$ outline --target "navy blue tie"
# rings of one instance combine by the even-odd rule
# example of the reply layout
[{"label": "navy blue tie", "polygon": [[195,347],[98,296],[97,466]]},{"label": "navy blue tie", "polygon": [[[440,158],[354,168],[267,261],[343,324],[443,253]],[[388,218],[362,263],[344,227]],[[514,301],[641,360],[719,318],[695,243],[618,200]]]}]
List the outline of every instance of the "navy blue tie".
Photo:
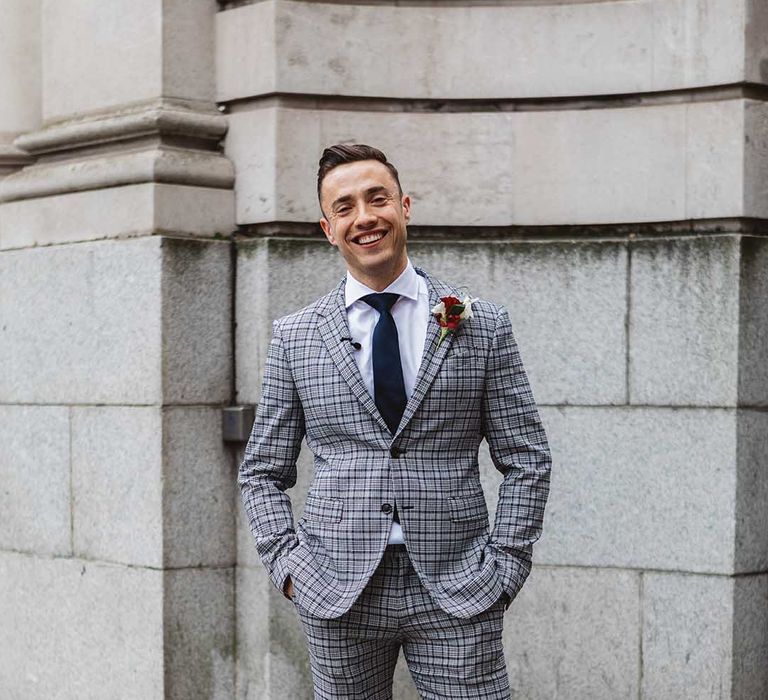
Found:
[{"label": "navy blue tie", "polygon": [[379,312],[379,318],[374,330],[372,351],[375,403],[391,432],[395,433],[405,409],[407,399],[405,389],[400,356],[397,328],[390,310],[400,296],[393,293],[375,293],[363,297],[361,299]]}]

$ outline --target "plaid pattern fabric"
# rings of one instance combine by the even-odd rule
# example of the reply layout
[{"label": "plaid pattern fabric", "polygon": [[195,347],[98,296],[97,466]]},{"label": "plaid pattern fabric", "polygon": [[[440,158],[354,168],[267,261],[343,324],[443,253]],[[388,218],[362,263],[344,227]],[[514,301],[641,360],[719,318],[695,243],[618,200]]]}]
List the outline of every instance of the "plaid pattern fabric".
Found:
[{"label": "plaid pattern fabric", "polygon": [[[238,478],[244,505],[259,554],[275,586],[282,591],[286,577],[291,575],[297,603],[314,617],[335,618],[348,611],[373,575],[385,550],[395,505],[415,571],[437,604],[450,615],[467,619],[489,609],[505,591],[512,600],[530,572],[532,547],[540,535],[549,482],[551,458],[547,442],[505,309],[482,299],[473,304],[473,316],[438,346],[439,325],[430,318],[422,361],[414,390],[393,436],[365,388],[353,356],[344,302],[345,277],[334,290],[304,309],[275,321],[267,358],[261,398]],[[301,519],[295,525],[287,492],[296,482],[296,460],[303,437],[314,456],[315,474]],[[479,478],[478,445],[486,438],[494,464],[503,475],[493,531],[489,530],[488,513]],[[427,281],[431,305],[459,292],[415,268]]]},{"label": "plaid pattern fabric", "polygon": [[416,574],[405,551],[388,548],[369,583],[349,610],[339,618],[327,619],[313,617],[297,605],[296,609],[307,639],[316,700],[391,700],[393,696],[393,675],[401,647],[419,695],[426,700],[506,700],[511,697],[502,644],[504,606],[500,600],[485,611],[468,619],[452,617],[435,604]]}]

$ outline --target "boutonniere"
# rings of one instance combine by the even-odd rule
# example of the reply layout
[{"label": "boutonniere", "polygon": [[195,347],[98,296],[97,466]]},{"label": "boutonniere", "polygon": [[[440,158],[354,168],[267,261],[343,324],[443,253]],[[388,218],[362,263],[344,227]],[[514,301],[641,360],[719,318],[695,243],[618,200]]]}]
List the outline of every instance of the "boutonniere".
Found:
[{"label": "boutonniere", "polygon": [[441,297],[441,302],[434,306],[431,312],[438,322],[440,326],[440,334],[437,345],[438,348],[448,333],[455,332],[461,323],[472,317],[471,303],[476,300],[466,296],[461,301],[457,297],[449,296]]}]

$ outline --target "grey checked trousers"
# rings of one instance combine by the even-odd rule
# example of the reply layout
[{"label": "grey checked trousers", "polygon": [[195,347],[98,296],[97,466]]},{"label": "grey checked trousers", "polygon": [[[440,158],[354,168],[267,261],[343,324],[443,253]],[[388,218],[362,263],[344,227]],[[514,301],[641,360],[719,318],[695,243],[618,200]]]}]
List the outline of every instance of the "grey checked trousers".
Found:
[{"label": "grey checked trousers", "polygon": [[434,603],[414,571],[404,545],[388,547],[377,569],[365,589],[347,613],[335,619],[322,619],[311,616],[299,606],[295,606],[307,639],[316,700],[391,700],[393,696],[393,675],[401,646],[413,680],[423,700],[509,700],[510,689],[502,645],[503,618],[505,610],[503,597],[486,611],[467,619],[456,618],[446,613]]}]

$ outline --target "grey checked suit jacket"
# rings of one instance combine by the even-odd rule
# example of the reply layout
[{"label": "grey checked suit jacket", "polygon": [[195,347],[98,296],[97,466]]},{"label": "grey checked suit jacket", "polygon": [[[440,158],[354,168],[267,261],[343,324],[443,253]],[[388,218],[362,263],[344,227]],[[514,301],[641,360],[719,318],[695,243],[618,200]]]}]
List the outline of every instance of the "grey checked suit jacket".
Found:
[{"label": "grey checked suit jacket", "polygon": [[[551,460],[547,441],[504,307],[480,299],[473,304],[473,315],[437,347],[439,323],[430,318],[424,351],[415,386],[396,433],[392,435],[366,389],[353,355],[345,306],[345,277],[333,291],[304,309],[274,321],[258,410],[237,479],[257,550],[275,586],[282,592],[287,575],[292,576],[295,602],[317,618],[337,618],[350,608],[375,570],[386,546],[392,518],[391,506],[396,505],[412,565],[436,603],[451,615],[466,618],[488,609],[505,591],[513,599],[530,572],[533,543],[539,538],[548,492]],[[493,531],[489,531],[488,513],[479,477],[478,446],[486,438],[494,464],[503,475]],[[301,518],[295,524],[287,491],[296,483],[296,461],[303,437],[314,456],[315,473]],[[427,281],[431,307],[444,295],[460,296],[456,290],[415,268]]]}]

